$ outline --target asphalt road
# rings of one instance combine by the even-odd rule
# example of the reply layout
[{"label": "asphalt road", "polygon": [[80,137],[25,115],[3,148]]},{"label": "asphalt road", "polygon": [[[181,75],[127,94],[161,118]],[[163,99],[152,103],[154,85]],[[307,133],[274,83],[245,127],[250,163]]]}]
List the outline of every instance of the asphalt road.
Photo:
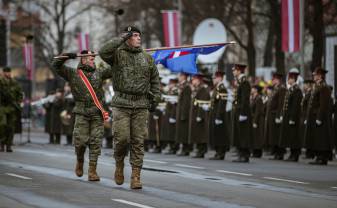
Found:
[{"label": "asphalt road", "polygon": [[[299,163],[294,163],[268,160],[268,155],[261,159],[252,159],[249,164],[238,164],[230,162],[233,157],[234,153],[229,153],[224,161],[211,161],[207,159],[193,159],[189,157],[181,157],[169,155],[146,153],[142,180],[144,188],[140,190],[130,190],[129,178],[131,170],[130,166],[126,165],[126,183],[119,187],[113,182],[114,162],[112,155],[112,150],[104,149],[99,160],[98,173],[101,177],[101,182],[87,182],[87,174],[80,178],[76,177],[74,173],[75,158],[73,146],[51,145],[47,144],[47,136],[43,134],[32,134],[31,143],[23,145],[15,145],[13,153],[0,153],[0,207],[17,208],[50,207],[75,208],[82,207],[99,208],[108,207],[175,208],[199,207],[230,208],[267,207],[279,208],[292,207],[312,207],[337,208],[337,164],[336,159],[327,166],[312,166],[307,164],[307,160],[301,159]],[[15,143],[23,143],[25,138],[16,137]],[[89,164],[85,163],[85,174]]]}]

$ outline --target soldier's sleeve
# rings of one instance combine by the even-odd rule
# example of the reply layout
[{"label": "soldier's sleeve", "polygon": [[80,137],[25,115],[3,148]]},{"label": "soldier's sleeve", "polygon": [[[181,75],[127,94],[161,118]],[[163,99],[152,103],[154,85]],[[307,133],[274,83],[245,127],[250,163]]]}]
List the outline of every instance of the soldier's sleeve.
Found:
[{"label": "soldier's sleeve", "polygon": [[181,107],[180,116],[180,120],[187,120],[189,117],[191,101],[191,89],[188,85],[187,87],[183,89],[183,97],[181,105],[180,103]]},{"label": "soldier's sleeve", "polygon": [[244,116],[248,116],[249,115],[250,107],[250,92],[251,90],[250,85],[247,81],[243,83],[242,86],[241,101],[239,109],[240,109],[240,115]]},{"label": "soldier's sleeve", "polygon": [[331,92],[329,88],[327,87],[322,87],[320,94],[319,107],[316,119],[322,121],[325,119],[323,118],[328,118],[329,115],[328,115],[330,107],[329,105],[330,103],[331,96]]},{"label": "soldier's sleeve", "polygon": [[253,119],[253,123],[256,123],[257,124],[259,120],[260,117],[263,116],[264,111],[264,107],[263,102],[261,98],[259,98],[258,100],[257,98],[256,109],[255,114]]},{"label": "soldier's sleeve", "polygon": [[52,70],[57,74],[67,81],[71,80],[70,79],[70,78],[75,70],[76,69],[74,69],[70,67],[65,66],[64,62],[65,64],[66,59],[54,59],[52,63]]},{"label": "soldier's sleeve", "polygon": [[282,87],[279,91],[278,95],[277,99],[278,97],[277,103],[278,103],[277,105],[276,118],[282,117],[281,116],[283,112],[283,106],[285,98],[286,93],[287,91],[286,89]]},{"label": "soldier's sleeve", "polygon": [[297,90],[295,95],[293,99],[293,102],[294,106],[292,106],[291,110],[290,108],[289,116],[289,120],[295,121],[295,120],[298,116],[296,115],[299,115],[301,111],[300,112],[301,108],[301,103],[303,96],[301,91],[299,90]]},{"label": "soldier's sleeve", "polygon": [[112,78],[113,74],[113,71],[111,66],[110,65],[108,66],[103,66],[105,67],[101,68],[102,78],[104,80]]},{"label": "soldier's sleeve", "polygon": [[160,89],[159,73],[155,63],[154,64],[154,60],[149,54],[149,58],[150,64],[149,62],[150,68],[150,93],[152,97],[153,95],[154,100],[158,100],[160,97],[161,96]]},{"label": "soldier's sleeve", "polygon": [[[221,119],[219,120],[223,119],[224,115],[226,112],[226,108],[227,100],[225,99],[220,98],[219,103],[219,108],[218,108],[216,113],[215,111],[215,118],[217,119]],[[227,93],[226,87],[225,89],[224,87],[220,89],[220,93]]]},{"label": "soldier's sleeve", "polygon": [[102,59],[107,63],[112,66],[114,63],[114,58],[116,51],[117,50],[119,46],[121,46],[124,42],[122,38],[114,38],[112,39],[103,45],[103,47],[99,50],[99,54]]}]

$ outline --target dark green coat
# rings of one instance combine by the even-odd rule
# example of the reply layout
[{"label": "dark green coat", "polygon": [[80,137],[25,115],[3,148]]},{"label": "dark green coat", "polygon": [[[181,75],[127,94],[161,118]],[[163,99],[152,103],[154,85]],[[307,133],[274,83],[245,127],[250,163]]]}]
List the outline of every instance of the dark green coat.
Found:
[{"label": "dark green coat", "polygon": [[133,48],[124,43],[122,39],[118,38],[119,39],[114,39],[108,42],[100,49],[99,54],[103,60],[109,64],[112,68],[112,82],[115,95],[112,99],[112,106],[116,107],[131,108],[148,108],[150,103],[150,99],[159,100],[160,96],[159,83],[159,73],[152,57],[140,48]]},{"label": "dark green coat", "polygon": [[[212,106],[210,114],[210,123],[209,121],[210,129],[210,143],[212,147],[216,149],[218,147],[224,147],[229,148],[230,141],[229,134],[227,128],[226,110],[227,98],[227,90],[222,82],[219,85],[214,88],[211,100],[212,102],[211,106]],[[216,124],[215,121],[217,119],[223,121],[223,123],[221,124]]]},{"label": "dark green coat", "polygon": [[[238,148],[251,148],[252,136],[252,123],[251,119],[250,100],[250,95],[251,87],[246,77],[244,76],[238,80],[238,84],[233,104],[233,124],[232,122],[233,128],[233,146],[237,147]],[[246,120],[242,122],[239,121],[239,115],[243,116],[247,116],[247,120]]]},{"label": "dark green coat", "polygon": [[191,105],[191,94],[192,92],[188,82],[186,80],[184,83],[180,83],[179,86],[179,90],[177,107],[176,118],[177,123],[176,124],[176,134],[175,138],[177,143],[188,143],[189,123],[189,116]]},{"label": "dark green coat", "polygon": [[254,98],[251,99],[251,103],[250,105],[252,113],[252,124],[257,124],[257,128],[253,128],[252,133],[253,131],[252,148],[253,149],[262,149],[264,144],[264,131],[265,111],[264,113],[265,108],[261,95],[259,95]]},{"label": "dark green coat", "polygon": [[[190,115],[189,140],[191,144],[196,143],[194,144],[208,143],[209,141],[209,111],[205,111],[202,107],[202,104],[199,104],[198,101],[204,101],[209,102],[209,107],[210,105],[210,96],[208,88],[206,86],[200,85],[192,92],[192,102],[191,106]],[[201,118],[201,122],[197,122],[197,117]]]},{"label": "dark green coat", "polygon": [[[297,149],[302,147],[301,143],[300,130],[301,103],[303,96],[301,91],[298,85],[294,85],[287,90],[283,106],[282,115],[281,133],[280,136],[279,146],[285,148],[289,147],[290,148],[297,148]],[[293,121],[296,123],[290,126],[289,121]]]},{"label": "dark green coat", "polygon": [[279,86],[275,86],[273,92],[266,105],[265,130],[264,134],[265,138],[266,146],[269,147],[274,147],[279,145],[279,140],[280,130],[281,124],[277,124],[275,121],[276,118],[280,118],[282,111],[285,93],[286,93],[286,88],[282,85],[277,85]]},{"label": "dark green coat", "polygon": [[[321,151],[328,151],[332,150],[334,146],[332,128],[332,121],[331,117],[332,113],[331,104],[331,91],[328,85],[324,81],[318,84],[315,84],[309,102],[308,110],[306,118],[307,122],[305,133],[307,135],[312,135],[312,141],[307,141],[307,148],[314,150]],[[322,121],[322,125],[317,125],[316,120]]]},{"label": "dark green coat", "polygon": [[312,136],[308,135],[305,135],[305,129],[306,123],[305,125],[306,115],[308,110],[309,102],[311,94],[311,91],[305,93],[302,99],[301,104],[301,113],[300,130],[300,135],[302,142],[302,146],[306,148],[308,147],[306,146],[313,146],[308,143],[312,141],[313,140],[309,138]]}]

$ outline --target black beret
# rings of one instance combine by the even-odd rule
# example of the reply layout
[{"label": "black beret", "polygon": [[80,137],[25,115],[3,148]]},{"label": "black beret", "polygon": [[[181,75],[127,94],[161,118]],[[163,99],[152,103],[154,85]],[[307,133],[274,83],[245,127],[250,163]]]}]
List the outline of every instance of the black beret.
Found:
[{"label": "black beret", "polygon": [[128,26],[124,28],[123,31],[124,32],[133,32],[134,34],[134,32],[138,33],[142,34],[141,33],[140,29],[134,26]]},{"label": "black beret", "polygon": [[11,72],[11,68],[9,67],[4,67],[3,70],[3,72]]}]

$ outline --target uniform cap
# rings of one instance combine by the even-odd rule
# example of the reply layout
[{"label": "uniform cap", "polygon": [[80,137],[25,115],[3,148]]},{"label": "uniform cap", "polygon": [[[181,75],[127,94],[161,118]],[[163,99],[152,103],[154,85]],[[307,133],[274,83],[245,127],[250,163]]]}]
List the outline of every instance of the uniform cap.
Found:
[{"label": "uniform cap", "polygon": [[141,35],[141,33],[140,29],[134,26],[128,26],[124,28],[123,31],[124,32],[128,33],[129,32],[136,33],[140,33]]},{"label": "uniform cap", "polygon": [[221,71],[217,71],[216,73],[215,71],[214,77],[223,77],[225,73]]},{"label": "uniform cap", "polygon": [[11,68],[9,67],[4,67],[3,70],[3,72],[11,72]]},{"label": "uniform cap", "polygon": [[232,69],[233,70],[240,70],[238,71],[244,72],[247,66],[248,65],[240,64],[235,64]]},{"label": "uniform cap", "polygon": [[320,74],[320,75],[324,75],[329,72],[321,67],[316,67],[313,73],[313,75]]},{"label": "uniform cap", "polygon": [[274,72],[272,76],[274,80],[275,79],[282,79],[283,78],[283,74],[278,72]]}]

